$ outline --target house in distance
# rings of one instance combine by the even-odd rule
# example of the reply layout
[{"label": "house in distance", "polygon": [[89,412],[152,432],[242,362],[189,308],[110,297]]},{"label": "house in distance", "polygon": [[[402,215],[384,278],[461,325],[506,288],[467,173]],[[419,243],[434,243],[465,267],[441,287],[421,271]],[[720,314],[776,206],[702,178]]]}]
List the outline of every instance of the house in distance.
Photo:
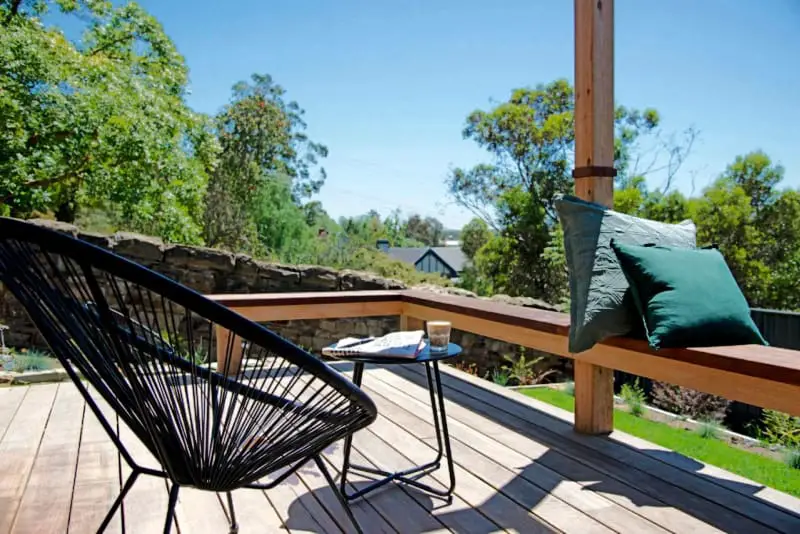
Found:
[{"label": "house in distance", "polygon": [[412,264],[419,271],[429,273],[439,273],[446,278],[455,279],[459,277],[467,263],[468,259],[459,246],[423,247],[391,247],[389,241],[385,239],[379,239],[376,244],[377,248],[394,259]]}]

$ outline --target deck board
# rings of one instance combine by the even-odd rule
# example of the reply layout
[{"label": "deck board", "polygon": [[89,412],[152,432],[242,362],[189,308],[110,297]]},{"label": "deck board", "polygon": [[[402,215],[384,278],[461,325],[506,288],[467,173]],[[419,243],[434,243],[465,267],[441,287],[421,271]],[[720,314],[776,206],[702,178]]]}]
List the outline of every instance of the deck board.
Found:
[{"label": "deck board", "polygon": [[[481,471],[487,473],[481,477],[487,479],[499,476],[512,479],[507,493],[518,495],[516,500],[525,506],[525,501],[548,492],[561,501],[617,531],[628,531],[662,533],[668,532],[656,524],[591,491],[585,491],[583,486],[537,463],[533,459],[518,452],[497,440],[481,434],[462,422],[458,414],[449,414],[450,432],[456,461],[477,473]],[[364,387],[381,406],[381,399],[386,399],[393,411],[424,413],[427,404],[423,391],[393,388],[379,378],[393,375],[387,371],[376,369],[373,380]],[[414,433],[433,432],[433,424],[423,418],[418,418]],[[582,530],[586,522],[579,518],[575,522]],[[435,446],[435,437],[425,439],[431,446]]]},{"label": "deck board", "polygon": [[77,389],[68,383],[59,385],[49,420],[46,428],[19,507],[12,531],[19,534],[33,532],[44,534],[57,534],[67,530],[69,519],[82,425],[84,417],[84,402]]},{"label": "deck board", "polygon": [[[696,511],[698,517],[727,532],[763,532],[771,529],[783,532],[800,532],[800,518],[796,515],[800,508],[794,507],[794,513],[789,513],[772,502],[748,496],[745,491],[756,492],[762,485],[749,481],[738,491],[729,490],[730,481],[718,479],[697,473],[705,464],[670,452],[669,457],[683,460],[684,465],[691,465],[694,472],[678,468],[657,459],[639,449],[609,438],[579,435],[572,431],[571,414],[506,390],[499,396],[478,382],[477,378],[457,377],[448,369],[442,376],[449,395],[457,396],[462,395],[470,399],[467,403],[473,409],[488,405],[492,406],[491,417],[497,417],[499,412],[510,413],[527,423],[525,430],[537,426],[559,437],[558,447],[570,443],[582,447],[585,455],[617,464],[616,473],[635,486],[637,482],[644,485],[646,477],[661,488],[655,493],[663,494],[665,504]],[[506,395],[514,395],[514,402],[501,402]],[[401,372],[417,372],[408,368]]]},{"label": "deck board", "polygon": [[[456,492],[451,505],[412,489],[390,485],[351,506],[366,532],[487,534],[493,532],[627,532],[663,534],[670,532],[800,532],[800,500],[667,451],[636,438],[615,432],[608,438],[578,436],[570,429],[569,414],[454,371],[443,369],[443,384],[456,469]],[[120,488],[118,455],[103,430],[70,383],[0,389],[0,532],[64,532],[69,519],[69,533],[94,532]],[[354,437],[353,461],[393,470],[430,460],[435,454],[436,441],[421,367],[367,368],[363,386],[379,407],[379,419]],[[233,495],[240,532],[352,533],[344,513],[315,465],[310,463],[273,490],[237,490]],[[223,495],[182,488],[176,516],[180,533],[227,532],[227,502]],[[161,532],[167,499],[165,481],[142,476],[125,501],[127,532]],[[137,459],[151,466],[155,460],[125,427],[121,436]],[[327,466],[337,477],[342,459],[341,442],[325,451]],[[443,469],[427,479],[438,488],[448,481]],[[108,532],[121,532],[119,514]],[[366,482],[355,475],[351,480],[352,488]],[[44,508],[46,496],[54,504],[53,513]],[[346,364],[337,364],[344,371],[350,370]]]},{"label": "deck board", "polygon": [[0,444],[0,517],[0,532],[10,532],[26,487],[30,473],[37,456],[58,388],[57,383],[33,387],[25,396],[9,425]]}]

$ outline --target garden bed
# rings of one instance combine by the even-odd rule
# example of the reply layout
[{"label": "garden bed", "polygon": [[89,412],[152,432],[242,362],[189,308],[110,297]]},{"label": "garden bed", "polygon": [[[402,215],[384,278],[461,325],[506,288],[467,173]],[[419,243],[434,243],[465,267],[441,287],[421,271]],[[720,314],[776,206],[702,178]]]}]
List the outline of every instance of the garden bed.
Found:
[{"label": "garden bed", "polygon": [[6,349],[0,356],[0,385],[21,385],[48,382],[59,382],[67,379],[68,375],[57,359],[42,351],[21,349],[20,350]]}]

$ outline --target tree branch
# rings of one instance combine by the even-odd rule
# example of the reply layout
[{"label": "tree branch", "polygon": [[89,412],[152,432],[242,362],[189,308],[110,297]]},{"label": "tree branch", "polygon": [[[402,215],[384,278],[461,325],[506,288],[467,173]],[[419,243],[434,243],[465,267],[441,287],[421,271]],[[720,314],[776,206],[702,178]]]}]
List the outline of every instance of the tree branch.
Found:
[{"label": "tree branch", "polygon": [[12,0],[9,13],[6,18],[5,23],[7,24],[17,15],[22,2],[22,0]]},{"label": "tree branch", "polygon": [[113,39],[91,50],[88,54],[90,56],[94,56],[99,53],[104,51],[116,45],[124,42],[135,37],[134,33],[129,33],[129,34],[121,36],[115,39]]}]

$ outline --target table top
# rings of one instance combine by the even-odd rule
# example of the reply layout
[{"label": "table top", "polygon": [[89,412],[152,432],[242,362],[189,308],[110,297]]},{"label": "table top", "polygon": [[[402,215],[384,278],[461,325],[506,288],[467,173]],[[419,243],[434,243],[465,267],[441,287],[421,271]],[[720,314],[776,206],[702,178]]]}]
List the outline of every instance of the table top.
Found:
[{"label": "table top", "polygon": [[427,345],[414,359],[408,358],[397,358],[366,354],[362,355],[352,354],[335,357],[336,360],[350,361],[358,363],[393,364],[406,364],[432,362],[448,359],[457,356],[462,352],[462,348],[458,345],[454,343],[449,343],[446,351],[436,352],[430,352],[430,345]]}]

